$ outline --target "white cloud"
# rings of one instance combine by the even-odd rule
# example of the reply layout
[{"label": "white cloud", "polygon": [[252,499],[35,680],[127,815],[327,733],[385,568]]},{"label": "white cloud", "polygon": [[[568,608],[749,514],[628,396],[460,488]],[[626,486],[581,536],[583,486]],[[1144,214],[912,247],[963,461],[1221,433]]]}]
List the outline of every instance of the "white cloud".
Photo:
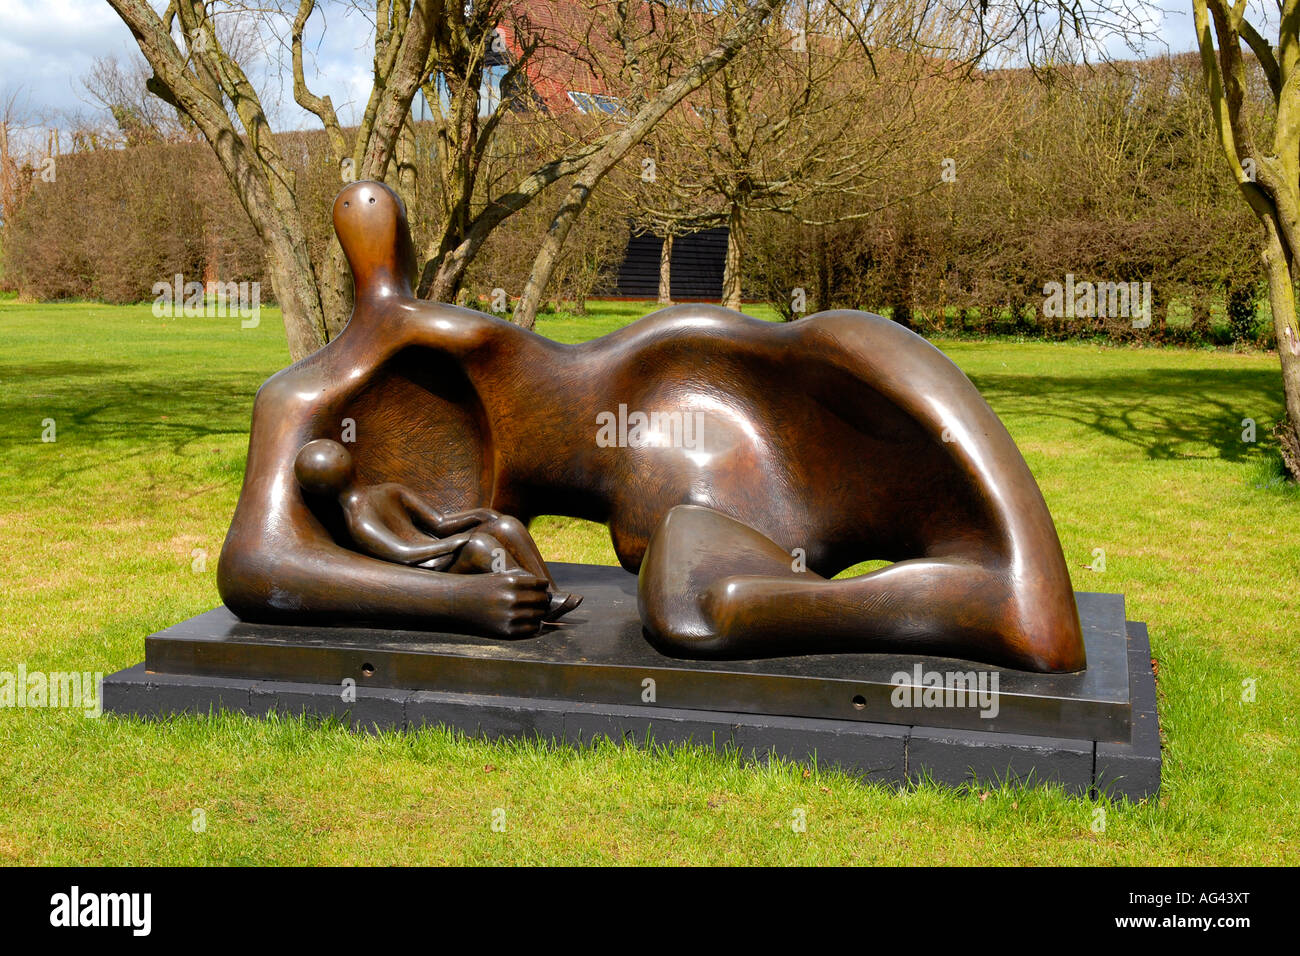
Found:
[{"label": "white cloud", "polygon": [[106,2],[91,0],[0,0],[0,89],[8,91],[20,88],[29,106],[38,113],[51,113],[82,108],[84,104],[79,79],[90,67],[95,56],[122,51],[124,39],[130,43],[130,36]]},{"label": "white cloud", "polygon": [[[0,96],[18,89],[34,120],[54,124],[67,114],[94,109],[80,82],[97,57],[115,55],[121,60],[142,60],[131,34],[105,0],[0,0]],[[331,95],[344,123],[358,118],[371,89],[370,57],[373,29],[351,4],[324,4],[327,20],[317,13],[307,27],[307,79],[314,92]],[[286,52],[282,66],[271,57],[251,68],[253,82],[263,91],[276,125],[291,128],[317,124],[294,103]],[[263,37],[269,51],[282,49],[273,35]]]}]

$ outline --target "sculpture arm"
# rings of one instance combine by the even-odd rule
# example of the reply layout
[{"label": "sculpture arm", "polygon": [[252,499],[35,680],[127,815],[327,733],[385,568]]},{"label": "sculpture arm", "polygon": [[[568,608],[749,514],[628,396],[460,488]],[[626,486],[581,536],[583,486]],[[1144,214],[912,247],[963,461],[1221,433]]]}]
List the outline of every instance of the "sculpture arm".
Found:
[{"label": "sculpture arm", "polygon": [[371,513],[357,514],[350,511],[347,515],[348,530],[359,549],[372,556],[388,561],[404,564],[415,564],[456,551],[466,543],[468,536],[463,534],[444,538],[429,537],[427,542],[413,543],[402,538]]},{"label": "sculpture arm", "polygon": [[402,493],[402,501],[413,515],[434,534],[449,535],[465,531],[500,517],[499,513],[487,508],[472,509],[467,511],[450,513],[444,513],[434,508],[424,496],[405,488]]},{"label": "sculpture arm", "polygon": [[218,580],[223,600],[242,620],[268,623],[336,625],[341,623],[477,634],[512,640],[537,634],[550,602],[546,582],[524,572],[466,575],[444,573],[389,563],[351,552],[332,544],[303,544],[297,547],[253,554],[229,549],[222,554]]},{"label": "sculpture arm", "polygon": [[224,603],[244,621],[291,624],[352,624],[475,633],[501,638],[518,638],[536,634],[549,605],[548,582],[525,572],[471,575],[449,574],[382,561],[341,547],[308,508],[293,472],[293,454],[315,434],[314,419],[337,413],[331,406],[320,406],[318,380],[340,376],[318,374],[315,365],[325,360],[324,349],[264,384],[255,403],[245,483],[218,564],[218,587]]},{"label": "sculpture arm", "polygon": [[473,528],[489,523],[502,517],[501,513],[484,508],[449,514],[444,516],[444,527],[445,533],[452,533]]}]

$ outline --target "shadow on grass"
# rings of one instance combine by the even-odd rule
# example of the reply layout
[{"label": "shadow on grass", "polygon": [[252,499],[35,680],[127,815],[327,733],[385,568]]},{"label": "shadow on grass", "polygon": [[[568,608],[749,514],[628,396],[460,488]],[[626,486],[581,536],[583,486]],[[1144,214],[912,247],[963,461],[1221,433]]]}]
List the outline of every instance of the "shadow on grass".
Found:
[{"label": "shadow on grass", "polygon": [[[1046,417],[1081,425],[1107,438],[1139,448],[1149,459],[1219,459],[1242,462],[1266,440],[1272,420],[1282,413],[1280,379],[1273,369],[1147,369],[1135,374],[1050,376],[1007,373],[975,373],[969,377],[1003,419]],[[1242,441],[1244,418],[1256,421],[1257,444]]]},{"label": "shadow on grass", "polygon": [[[192,457],[197,450],[211,454],[230,450],[231,439],[237,439],[240,470],[255,392],[261,380],[253,374],[234,372],[214,375],[194,366],[169,370],[169,380],[158,375],[158,367],[120,363],[45,362],[26,365],[5,365],[0,374],[0,448],[10,452],[41,445],[45,418],[54,419],[59,450],[93,450],[93,455],[67,456],[61,469],[48,471],[45,487],[56,487],[66,478],[95,468],[109,473],[127,466],[128,460],[164,450],[173,456]],[[223,457],[219,463],[228,472],[234,465]]]},{"label": "shadow on grass", "polygon": [[139,372],[144,366],[118,362],[47,361],[37,363],[15,364],[6,363],[0,364],[0,384],[10,384],[18,382],[35,385],[47,380],[82,377],[98,377]]}]

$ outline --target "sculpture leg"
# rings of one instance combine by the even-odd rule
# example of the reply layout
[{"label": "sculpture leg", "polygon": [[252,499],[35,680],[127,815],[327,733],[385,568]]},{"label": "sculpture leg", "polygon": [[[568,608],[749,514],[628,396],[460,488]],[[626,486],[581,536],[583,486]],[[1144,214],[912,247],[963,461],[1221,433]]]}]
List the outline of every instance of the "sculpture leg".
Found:
[{"label": "sculpture leg", "polygon": [[513,561],[522,569],[547,580],[554,591],[556,584],[540,552],[524,524],[516,518],[504,515],[482,525],[479,530],[499,541]]},{"label": "sculpture leg", "polygon": [[515,558],[511,550],[494,536],[481,531],[475,531],[456,553],[455,560],[446,568],[450,573],[465,574],[503,572],[517,570],[529,570],[537,576],[531,569],[525,569]]},{"label": "sculpture leg", "polygon": [[741,658],[792,654],[895,651],[962,656],[1034,671],[1070,671],[1085,666],[1077,620],[1058,620],[1060,600],[1034,602],[1034,582],[961,555],[906,560],[859,578],[828,580],[808,571],[797,571],[792,556],[756,530],[708,508],[681,506],[673,509],[653,535],[640,573],[639,598],[642,620],[652,640],[667,652],[692,657]]}]

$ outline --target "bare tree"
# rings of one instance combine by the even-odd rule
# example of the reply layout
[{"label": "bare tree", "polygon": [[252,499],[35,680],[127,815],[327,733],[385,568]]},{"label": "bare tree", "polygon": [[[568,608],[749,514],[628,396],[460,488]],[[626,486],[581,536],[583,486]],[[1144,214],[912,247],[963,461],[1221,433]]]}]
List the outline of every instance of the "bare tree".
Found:
[{"label": "bare tree", "polygon": [[[877,206],[884,200],[880,188],[900,161],[914,162],[922,153],[917,103],[933,74],[947,69],[946,63],[907,51],[916,25],[879,17],[855,23],[838,3],[815,0],[795,5],[779,27],[751,45],[694,98],[689,109],[679,111],[654,134],[660,161],[634,197],[643,218],[664,234],[726,224],[728,237],[723,286],[724,305],[739,309],[748,222],[755,213],[776,212],[802,217],[821,196],[859,197],[858,205],[839,203],[841,209]],[[949,126],[946,110],[928,110],[925,124]]]},{"label": "bare tree", "polygon": [[[611,20],[603,27],[618,44],[623,58],[616,74],[627,120],[589,157],[572,180],[534,260],[532,269],[515,312],[515,322],[531,328],[566,239],[597,186],[670,112],[735,58],[739,51],[756,37],[783,0],[753,0],[743,3],[730,1],[721,5],[732,9],[729,16],[716,11],[717,3],[667,3],[646,5],[660,17],[645,17],[638,4],[619,2],[611,5]],[[668,50],[689,40],[704,52],[682,71],[661,69],[669,61]],[[693,38],[684,28],[699,28]]]},{"label": "bare tree", "polygon": [[[1287,419],[1279,426],[1278,435],[1289,471],[1300,479],[1300,329],[1297,325],[1296,287],[1300,236],[1300,0],[1278,0],[1279,21],[1268,36],[1248,20],[1245,0],[1192,0],[1206,86],[1223,151],[1241,194],[1264,228],[1262,254],[1281,366]],[[1245,48],[1263,74],[1276,111],[1270,128],[1252,123],[1246,104],[1249,81]]]},{"label": "bare tree", "polygon": [[148,91],[147,85],[152,73],[144,63],[122,64],[115,55],[97,58],[81,82],[92,102],[111,117],[118,142],[125,147],[179,141],[188,138],[193,127],[185,122],[184,115]]},{"label": "bare tree", "polygon": [[[419,188],[410,154],[415,140],[410,105],[420,89],[437,114],[439,163],[432,184],[442,199],[441,232],[427,250],[417,286],[422,296],[453,300],[468,267],[494,229],[561,179],[574,177],[569,197],[558,215],[542,249],[552,269],[567,232],[593,188],[674,104],[720,68],[756,32],[778,0],[757,0],[738,26],[696,58],[672,84],[647,93],[638,114],[615,130],[570,140],[546,139],[531,171],[494,195],[484,196],[481,176],[508,115],[519,106],[514,96],[502,96],[496,104],[482,102],[489,51],[500,50],[502,19],[512,14],[506,0],[378,0],[374,9],[374,85],[356,130],[345,129],[330,98],[310,90],[304,63],[307,28],[318,7],[316,0],[300,0],[292,21],[283,25],[292,63],[295,101],[322,122],[343,180],[396,178],[399,188]],[[108,0],[129,28],[153,71],[148,88],[183,113],[206,138],[268,251],[268,271],[284,314],[291,355],[301,357],[338,334],[350,311],[351,288],[343,257],[335,242],[328,263],[313,265],[295,184],[258,93],[218,27],[223,18],[257,17],[273,20],[280,14],[241,3],[174,0],[160,16],[143,0]],[[525,64],[544,40],[531,34],[501,83],[502,90],[522,86]],[[597,12],[612,6],[604,0],[587,0],[577,5]],[[614,8],[640,6],[620,1]]]},{"label": "bare tree", "polygon": [[0,226],[7,227],[32,188],[35,180],[52,178],[56,171],[55,161],[61,152],[61,135],[59,126],[51,121],[48,115],[31,107],[27,95],[22,87],[0,90]]},{"label": "bare tree", "polygon": [[0,224],[5,224],[11,219],[30,179],[30,169],[24,148],[18,141],[20,133],[28,128],[29,120],[21,88],[15,88],[0,94]]}]

